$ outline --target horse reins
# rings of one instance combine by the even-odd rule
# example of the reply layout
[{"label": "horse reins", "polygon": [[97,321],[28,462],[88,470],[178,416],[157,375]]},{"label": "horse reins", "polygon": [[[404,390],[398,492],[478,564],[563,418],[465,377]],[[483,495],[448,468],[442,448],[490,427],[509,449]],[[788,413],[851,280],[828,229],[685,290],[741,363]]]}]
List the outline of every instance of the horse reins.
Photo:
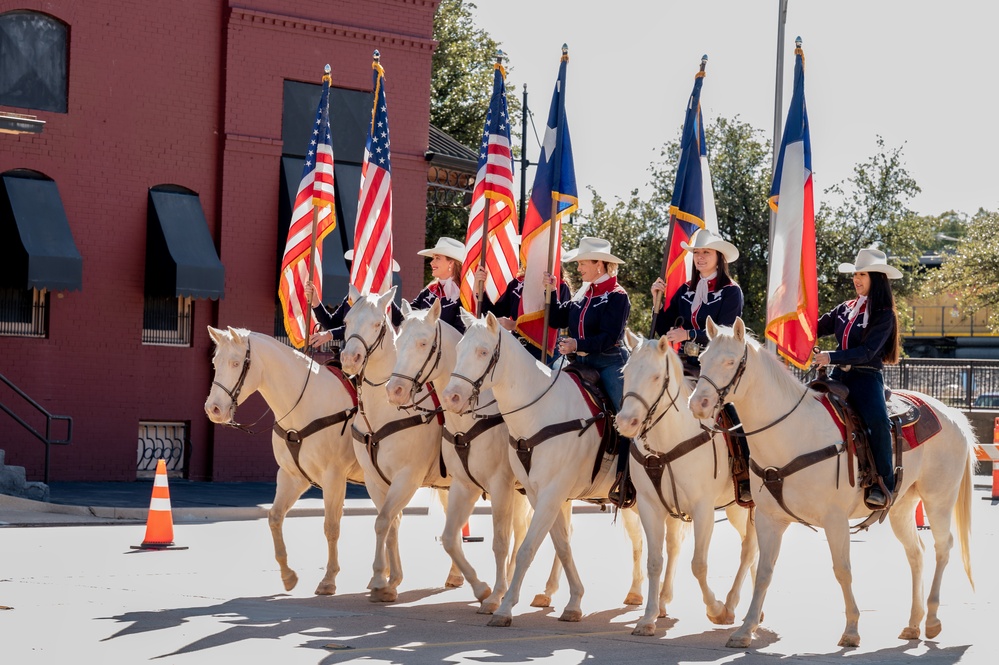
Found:
[{"label": "horse reins", "polygon": [[638,401],[646,408],[646,415],[641,424],[637,438],[644,438],[647,433],[660,422],[663,417],[669,412],[670,408],[676,408],[676,401],[680,394],[679,386],[676,395],[671,398],[670,402],[659,416],[652,421],[654,414],[667,390],[670,381],[669,366],[667,361],[665,375],[662,383],[662,387],[654,400],[650,405],[639,393],[631,391],[625,394],[622,399],[622,409],[624,401],[630,396]]},{"label": "horse reins", "polygon": [[[440,408],[429,410],[419,406],[423,402],[430,397],[429,391],[419,401],[413,401],[414,396],[419,393],[428,382],[429,378],[438,367],[442,356],[441,332],[441,324],[438,319],[434,340],[426,359],[413,377],[393,371],[389,378],[397,377],[411,382],[410,405],[397,407],[401,410],[413,408],[423,411],[441,412]],[[433,364],[427,371],[427,367],[430,363],[433,358]]]}]

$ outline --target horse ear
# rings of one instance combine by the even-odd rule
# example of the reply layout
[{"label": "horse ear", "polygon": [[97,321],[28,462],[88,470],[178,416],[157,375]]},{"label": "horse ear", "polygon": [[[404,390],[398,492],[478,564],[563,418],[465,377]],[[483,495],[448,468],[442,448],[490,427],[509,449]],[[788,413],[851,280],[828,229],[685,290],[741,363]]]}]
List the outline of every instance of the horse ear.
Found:
[{"label": "horse ear", "polygon": [[733,327],[735,338],[740,342],[745,342],[745,325],[741,317],[737,317],[735,323]]},{"label": "horse ear", "polygon": [[658,351],[663,354],[666,354],[671,347],[667,337],[664,335],[659,338],[657,344]]},{"label": "horse ear", "polygon": [[442,306],[440,297],[434,301],[428,312],[427,318],[427,322],[431,324],[435,324],[439,320],[441,312]]},{"label": "horse ear", "polygon": [[215,344],[221,344],[224,338],[224,332],[211,326],[208,326],[208,331],[210,336]]},{"label": "horse ear", "polygon": [[705,328],[708,339],[711,340],[717,335],[718,329],[716,325],[710,315],[707,316]]},{"label": "horse ear", "polygon": [[361,297],[361,294],[354,284],[350,284],[348,293],[350,302],[355,303],[359,301]]},{"label": "horse ear", "polygon": [[384,294],[378,297],[377,304],[380,311],[387,311],[390,304],[394,299],[397,291],[397,287],[393,286]]},{"label": "horse ear", "polygon": [[477,320],[475,316],[462,307],[459,311],[459,314],[464,325],[466,329],[471,327],[475,322]]},{"label": "horse ear", "polygon": [[401,302],[400,309],[404,317],[408,318],[412,311],[413,311],[411,305],[404,298]]},{"label": "horse ear", "polygon": [[631,351],[641,345],[643,338],[641,335],[637,335],[628,327],[625,328],[625,340],[627,348]]},{"label": "horse ear", "polygon": [[486,325],[489,331],[497,333],[499,332],[499,324],[497,319],[493,313],[489,312],[485,317]]}]

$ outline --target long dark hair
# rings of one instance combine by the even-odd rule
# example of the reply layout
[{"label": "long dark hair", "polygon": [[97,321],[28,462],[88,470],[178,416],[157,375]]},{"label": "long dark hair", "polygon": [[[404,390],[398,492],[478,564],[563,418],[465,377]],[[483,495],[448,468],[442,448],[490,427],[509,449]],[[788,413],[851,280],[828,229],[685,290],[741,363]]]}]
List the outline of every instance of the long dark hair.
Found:
[{"label": "long dark hair", "polygon": [[885,344],[882,355],[882,361],[886,364],[897,364],[899,357],[900,336],[897,309],[890,282],[887,276],[880,272],[867,272],[870,279],[870,289],[868,295],[868,307],[872,315],[882,311],[890,311],[894,321],[893,330]]},{"label": "long dark hair", "polygon": [[[718,289],[733,283],[729,270],[728,263],[723,253],[715,249],[718,260],[717,268],[716,287]],[[688,284],[688,288],[692,291],[696,290],[697,285],[701,278],[699,272],[694,268],[694,275]]]}]

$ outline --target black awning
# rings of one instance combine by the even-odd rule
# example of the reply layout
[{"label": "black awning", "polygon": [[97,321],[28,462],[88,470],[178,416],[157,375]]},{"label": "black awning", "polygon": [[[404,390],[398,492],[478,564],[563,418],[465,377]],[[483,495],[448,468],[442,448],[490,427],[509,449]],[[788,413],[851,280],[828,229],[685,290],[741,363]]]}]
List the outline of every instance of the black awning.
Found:
[{"label": "black awning", "polygon": [[153,296],[168,296],[219,299],[224,296],[224,268],[217,254],[198,195],[191,193],[150,189],[148,198],[146,264],[146,294]]},{"label": "black awning", "polygon": [[33,175],[25,176],[8,173],[3,175],[0,197],[0,282],[5,286],[30,289],[71,290],[82,290],[82,257],[76,246],[56,183],[49,179]]}]

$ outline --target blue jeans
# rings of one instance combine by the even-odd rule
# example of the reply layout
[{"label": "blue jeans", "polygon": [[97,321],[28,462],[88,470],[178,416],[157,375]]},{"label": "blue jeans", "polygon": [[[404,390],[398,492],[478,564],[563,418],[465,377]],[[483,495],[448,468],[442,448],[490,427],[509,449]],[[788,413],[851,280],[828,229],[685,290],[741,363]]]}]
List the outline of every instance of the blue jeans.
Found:
[{"label": "blue jeans", "polygon": [[868,431],[871,448],[878,473],[889,490],[894,490],[894,475],[893,471],[891,425],[888,417],[884,393],[884,384],[882,371],[870,368],[861,367],[845,371],[838,368],[833,370],[831,377],[844,383],[850,390],[848,401],[860,415]]},{"label": "blue jeans", "polygon": [[597,370],[600,374],[602,385],[609,398],[614,405],[616,411],[620,410],[623,399],[623,369],[629,357],[628,351],[623,347],[615,347],[609,351],[602,353],[596,353],[577,357],[577,363]]}]

